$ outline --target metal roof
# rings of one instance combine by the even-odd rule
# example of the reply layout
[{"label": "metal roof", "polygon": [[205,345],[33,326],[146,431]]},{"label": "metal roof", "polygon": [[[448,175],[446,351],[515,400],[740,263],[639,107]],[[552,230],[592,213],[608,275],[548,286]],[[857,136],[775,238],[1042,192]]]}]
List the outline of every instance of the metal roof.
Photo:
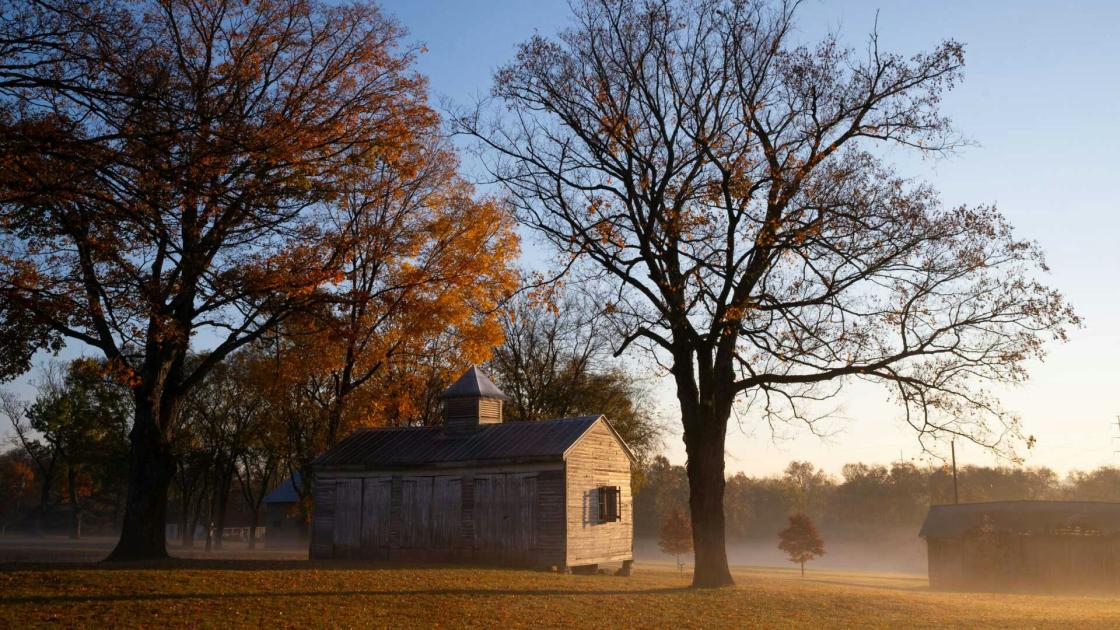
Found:
[{"label": "metal roof", "polygon": [[561,461],[567,451],[602,415],[590,415],[541,421],[509,422],[481,426],[470,434],[449,434],[440,426],[369,429],[358,431],[315,460],[315,467],[368,469],[403,468],[430,465],[461,465],[476,462],[494,463],[498,462]]},{"label": "metal roof", "polygon": [[299,501],[299,497],[295,486],[300,483],[300,475],[297,471],[278,486],[263,499],[264,503],[295,503]]},{"label": "metal roof", "polygon": [[1027,535],[1074,533],[1090,533],[1109,535],[1120,533],[1120,503],[1067,501],[1007,501],[995,502],[941,505],[931,506],[918,536],[929,538],[958,538],[969,532],[987,529],[993,531]]},{"label": "metal roof", "polygon": [[504,393],[476,366],[471,366],[461,377],[441,394],[441,398],[473,398],[477,397],[494,398],[505,400],[509,400],[508,396]]}]

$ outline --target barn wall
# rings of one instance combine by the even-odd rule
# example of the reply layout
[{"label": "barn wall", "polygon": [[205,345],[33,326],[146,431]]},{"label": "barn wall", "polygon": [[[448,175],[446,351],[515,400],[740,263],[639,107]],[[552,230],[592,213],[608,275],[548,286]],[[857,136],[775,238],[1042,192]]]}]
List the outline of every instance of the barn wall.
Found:
[{"label": "barn wall", "polygon": [[564,476],[563,463],[453,469],[418,469],[406,473],[384,471],[354,472],[320,472],[316,481],[311,550],[311,558],[355,558],[414,561],[453,561],[460,560],[528,566],[564,565]]},{"label": "barn wall", "polygon": [[[569,451],[566,458],[567,512],[567,534],[566,565],[574,566],[633,559],[633,517],[631,495],[631,475],[630,460],[610,428],[600,418]],[[598,491],[604,486],[620,488],[620,521],[598,523]]]},{"label": "barn wall", "polygon": [[335,478],[327,476],[320,476],[315,482],[313,490],[314,501],[312,515],[311,539],[309,549],[309,559],[325,559],[334,557],[334,548],[333,544],[335,512],[335,490],[336,482]]},{"label": "barn wall", "polygon": [[927,553],[929,584],[932,589],[947,589],[960,588],[962,584],[962,570],[960,541],[955,539],[948,539],[928,538],[927,543]]},{"label": "barn wall", "polygon": [[1017,535],[1006,533],[989,533],[980,535],[968,535],[958,539],[931,539],[927,541],[929,553],[929,576],[931,588],[948,590],[1071,591],[1120,590],[1120,537],[1091,535]]}]

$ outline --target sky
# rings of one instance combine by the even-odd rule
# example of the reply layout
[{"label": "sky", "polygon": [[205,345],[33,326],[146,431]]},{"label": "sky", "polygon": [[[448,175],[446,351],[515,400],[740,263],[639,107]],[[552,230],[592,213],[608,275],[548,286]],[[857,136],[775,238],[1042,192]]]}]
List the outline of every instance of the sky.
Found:
[{"label": "sky", "polygon": [[[839,2],[805,1],[800,8],[796,37],[810,43],[831,30],[851,45],[861,47],[877,22],[881,49],[907,54],[928,50],[947,37],[966,44],[966,80],[944,99],[943,110],[973,145],[946,159],[922,160],[889,152],[901,171],[936,185],[946,205],[996,203],[1021,235],[1039,241],[1053,271],[1042,279],[1063,291],[1086,322],[1065,345],[1053,345],[1045,362],[1032,365],[1029,383],[1001,391],[1005,406],[1021,415],[1025,433],[1036,436],[1037,446],[1026,454],[1026,465],[1049,466],[1060,472],[1120,464],[1120,281],[1120,203],[1112,185],[1120,181],[1120,2],[941,1],[937,2],[843,0]],[[425,45],[416,68],[429,78],[433,102],[467,103],[489,92],[493,71],[514,57],[517,44],[536,33],[549,37],[567,24],[571,10],[565,0],[385,0],[381,5],[409,31],[407,41]],[[825,439],[791,425],[775,435],[756,418],[741,417],[732,422],[728,438],[728,470],[753,475],[778,473],[793,459],[810,461],[834,474],[847,462],[925,461],[913,433],[886,400],[886,390],[862,386],[844,393]],[[999,464],[978,447],[957,444],[958,464]],[[669,428],[675,427],[672,383],[654,388]],[[685,459],[678,431],[666,436],[667,455],[677,464]]]}]

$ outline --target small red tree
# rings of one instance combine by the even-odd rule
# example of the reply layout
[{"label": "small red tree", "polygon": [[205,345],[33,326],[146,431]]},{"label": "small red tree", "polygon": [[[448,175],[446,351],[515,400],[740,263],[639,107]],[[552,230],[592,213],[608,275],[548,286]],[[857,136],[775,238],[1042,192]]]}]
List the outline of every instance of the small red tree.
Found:
[{"label": "small red tree", "polygon": [[663,552],[676,556],[678,570],[683,572],[683,563],[680,555],[692,552],[693,548],[693,538],[691,524],[688,518],[680,508],[672,508],[663,513],[658,542],[660,548]]},{"label": "small red tree", "polygon": [[825,554],[824,545],[811,519],[806,514],[794,514],[789,517],[789,525],[779,533],[779,541],[778,548],[786,553],[791,562],[799,563],[801,568],[801,575],[804,576],[804,568],[805,562]]}]

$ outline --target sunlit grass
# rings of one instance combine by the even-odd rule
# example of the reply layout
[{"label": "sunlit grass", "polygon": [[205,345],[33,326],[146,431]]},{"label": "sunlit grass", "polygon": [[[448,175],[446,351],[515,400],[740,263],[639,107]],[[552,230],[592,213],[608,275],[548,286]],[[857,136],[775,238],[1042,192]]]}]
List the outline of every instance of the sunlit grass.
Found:
[{"label": "sunlit grass", "polygon": [[1120,624],[1120,598],[1096,597],[940,593],[927,591],[924,576],[811,571],[803,580],[792,570],[749,568],[736,570],[737,588],[712,591],[688,591],[688,576],[664,565],[639,565],[633,577],[560,575],[551,573],[477,568],[367,567],[288,562],[181,562],[148,568],[44,567],[0,571],[0,626],[24,627],[49,624],[136,627],[160,625],[187,627],[271,626],[366,627],[529,627],[543,625],[587,627],[1069,627],[1114,627]]}]

